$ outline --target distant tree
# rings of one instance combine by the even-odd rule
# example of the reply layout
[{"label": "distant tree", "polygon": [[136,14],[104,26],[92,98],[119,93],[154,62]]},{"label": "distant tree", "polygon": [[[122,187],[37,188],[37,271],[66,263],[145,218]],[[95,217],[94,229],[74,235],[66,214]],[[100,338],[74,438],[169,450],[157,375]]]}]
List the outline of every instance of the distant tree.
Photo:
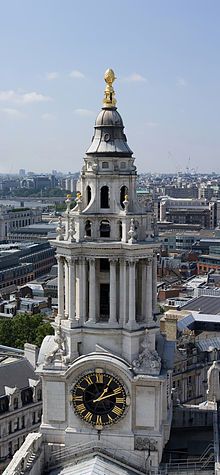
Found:
[{"label": "distant tree", "polygon": [[2,345],[9,346],[13,346],[14,344],[12,330],[12,319],[6,318],[8,319],[1,319],[0,322],[0,344]]},{"label": "distant tree", "polygon": [[5,320],[5,319],[0,320],[0,344],[7,346],[12,346],[16,348],[23,348],[26,342],[30,343],[35,344],[39,347],[42,342],[44,337],[49,334],[53,334],[54,332],[49,322],[44,322],[42,314],[28,315],[30,314],[17,314],[16,316],[10,319]]}]

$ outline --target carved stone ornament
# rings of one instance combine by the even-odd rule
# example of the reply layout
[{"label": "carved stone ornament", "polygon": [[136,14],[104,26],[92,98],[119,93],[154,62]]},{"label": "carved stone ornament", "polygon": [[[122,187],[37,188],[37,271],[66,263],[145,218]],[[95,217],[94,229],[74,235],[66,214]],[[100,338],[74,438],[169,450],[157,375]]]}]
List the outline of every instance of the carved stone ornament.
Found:
[{"label": "carved stone ornament", "polygon": [[146,333],[145,337],[142,343],[141,344],[141,348],[142,346],[143,350],[139,355],[137,359],[133,360],[132,364],[133,370],[136,374],[145,374],[157,376],[160,374],[161,368],[161,359],[158,354],[156,350],[150,350],[150,345],[148,333]]},{"label": "carved stone ornament", "polygon": [[64,229],[62,222],[62,218],[63,217],[59,216],[58,225],[56,229],[57,233],[57,235],[56,239],[59,241],[63,240],[64,238],[64,233],[63,235]]},{"label": "carved stone ornament", "polygon": [[153,451],[157,451],[157,446],[158,442],[154,439],[149,439],[151,438],[137,436],[136,438],[135,436],[135,447],[134,445],[135,450],[144,451],[149,451],[149,452]]},{"label": "carved stone ornament", "polygon": [[69,231],[68,239],[70,242],[74,242],[75,240],[74,236],[75,234],[75,229],[74,218],[71,218],[70,222]]},{"label": "carved stone ornament", "polygon": [[211,402],[215,402],[220,400],[220,362],[218,361],[214,361],[207,373],[208,388],[207,393],[207,400]]},{"label": "carved stone ornament", "polygon": [[131,244],[135,242],[136,240],[136,234],[134,220],[132,217],[130,224],[130,228],[128,232],[129,238],[128,243]]},{"label": "carved stone ornament", "polygon": [[59,325],[56,327],[55,334],[54,342],[56,343],[56,346],[53,351],[45,356],[45,364],[49,364],[53,363],[56,359],[56,361],[60,361],[65,364],[66,362],[67,364],[66,347],[66,341],[62,333],[61,326],[60,322]]}]

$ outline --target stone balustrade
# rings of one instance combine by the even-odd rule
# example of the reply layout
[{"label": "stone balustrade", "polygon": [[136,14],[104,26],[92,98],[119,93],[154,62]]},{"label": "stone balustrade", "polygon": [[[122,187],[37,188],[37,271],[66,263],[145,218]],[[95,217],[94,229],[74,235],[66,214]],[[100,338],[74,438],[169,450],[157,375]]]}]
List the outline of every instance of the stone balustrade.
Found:
[{"label": "stone balustrade", "polygon": [[[3,475],[19,475],[27,473],[27,470],[30,475],[40,474],[39,468],[40,460],[40,453],[43,455],[42,446],[43,439],[42,434],[38,433],[31,433],[27,435],[27,436],[25,441],[20,448],[14,455],[12,460],[3,473]],[[31,467],[32,462],[34,462],[33,473],[32,474]],[[36,464],[36,459],[39,458],[39,464]]]}]

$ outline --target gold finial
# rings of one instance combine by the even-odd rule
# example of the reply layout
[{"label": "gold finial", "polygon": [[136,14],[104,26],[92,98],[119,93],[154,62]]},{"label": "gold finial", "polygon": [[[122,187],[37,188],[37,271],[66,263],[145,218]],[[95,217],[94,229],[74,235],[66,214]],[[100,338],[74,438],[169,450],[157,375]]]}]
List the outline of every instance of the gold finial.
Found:
[{"label": "gold finial", "polygon": [[116,77],[113,70],[111,69],[107,69],[104,75],[104,77],[106,84],[104,100],[103,99],[104,106],[109,107],[115,107],[116,105],[115,93],[113,88],[112,85]]}]

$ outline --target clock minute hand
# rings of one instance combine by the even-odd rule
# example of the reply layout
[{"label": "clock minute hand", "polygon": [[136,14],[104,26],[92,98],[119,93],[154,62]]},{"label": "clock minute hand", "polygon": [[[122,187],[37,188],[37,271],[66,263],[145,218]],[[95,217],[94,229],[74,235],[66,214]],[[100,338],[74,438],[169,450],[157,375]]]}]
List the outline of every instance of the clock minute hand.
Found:
[{"label": "clock minute hand", "polygon": [[116,395],[115,393],[108,394],[104,396],[103,397],[103,393],[102,392],[101,397],[100,395],[97,399],[93,400],[93,404],[94,402],[98,402],[101,401],[105,399]]}]

